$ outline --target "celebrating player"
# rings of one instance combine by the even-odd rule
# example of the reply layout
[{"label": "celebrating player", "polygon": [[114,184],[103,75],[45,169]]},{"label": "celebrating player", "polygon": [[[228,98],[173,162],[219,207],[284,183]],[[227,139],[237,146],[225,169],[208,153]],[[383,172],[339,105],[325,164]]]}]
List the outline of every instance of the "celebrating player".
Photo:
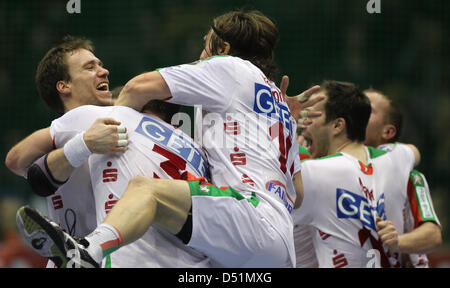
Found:
[{"label": "celebrating player", "polygon": [[[83,147],[82,132],[88,129],[100,117],[113,117],[120,120],[123,126],[127,127],[130,144],[126,152],[119,156],[108,154],[93,154],[89,159],[89,164],[96,206],[97,220],[100,224],[125,190],[130,179],[137,175],[145,175],[156,178],[181,179],[189,174],[196,177],[204,177],[207,170],[207,162],[203,153],[190,137],[165,122],[170,122],[174,113],[178,112],[178,105],[156,101],[151,101],[143,108],[144,114],[129,108],[120,106],[110,107],[84,106],[73,110],[53,122],[51,128],[54,132],[56,142],[64,144],[63,152],[66,156],[69,164],[50,170],[54,178],[64,180],[79,163],[84,163],[91,154],[89,150],[84,153],[79,153],[79,146]],[[209,267],[209,260],[199,253],[185,246],[179,239],[160,228],[153,226],[142,237],[111,255],[112,250],[108,250],[109,256],[105,259],[104,267]],[[24,239],[31,244],[37,239],[47,238],[46,244],[39,247],[31,246],[42,255],[51,255],[58,267],[76,267],[76,261],[67,261],[65,247],[73,247],[78,244],[69,238],[63,239],[62,230],[55,228],[65,242],[58,242],[44,236],[39,228],[26,226],[27,219],[44,218],[31,208],[24,207],[18,214],[18,224]],[[114,228],[106,224],[101,224],[94,233],[99,231],[116,232]],[[85,266],[98,267],[98,263],[85,256],[83,260]],[[106,242],[105,249],[113,249]],[[133,214],[140,211],[128,211]],[[58,149],[49,154],[57,153]],[[90,234],[86,239],[92,239]],[[88,242],[82,241],[86,246]]]},{"label": "celebrating player", "polygon": [[[309,151],[314,159],[303,161],[301,172],[294,176],[295,187],[300,193],[299,200],[301,204],[300,208],[295,210],[294,222],[314,226],[317,231],[313,236],[319,267],[366,267],[371,265],[385,267],[399,267],[399,261],[397,252],[398,234],[403,223],[402,209],[405,198],[403,189],[406,185],[407,175],[419,158],[418,150],[413,145],[399,145],[390,153],[362,145],[371,109],[369,99],[351,83],[332,81],[325,81],[321,86],[321,91],[311,97],[325,96],[327,100],[316,104],[311,109],[323,112],[322,116],[313,120],[311,125],[301,133],[310,143]],[[401,161],[403,165],[395,165]]]},{"label": "celebrating player", "polygon": [[[428,184],[423,174],[416,170],[410,172],[407,188],[407,193],[408,201],[406,201],[405,214],[405,225],[404,234],[399,234],[398,245],[398,251],[404,253],[409,253],[409,263],[414,267],[429,267],[428,259],[425,253],[428,253],[440,246],[442,242],[440,223],[434,210]],[[365,145],[390,150],[396,144],[391,144],[399,140],[401,134],[403,118],[400,110],[397,104],[391,99],[380,91],[369,89],[364,91],[371,102],[372,112],[367,126]],[[406,262],[401,265],[408,265]]]},{"label": "celebrating player", "polygon": [[[198,180],[190,181],[159,179],[141,176],[132,179],[126,191],[103,222],[116,231],[97,230],[84,240],[89,243],[88,248],[80,244],[65,249],[75,248],[82,257],[88,253],[98,264],[109,251],[139,239],[151,225],[155,224],[180,237],[184,243],[210,257],[216,266],[235,267],[291,267],[295,266],[291,215],[296,196],[291,178],[300,168],[295,138],[296,124],[279,90],[272,81],[276,71],[273,61],[274,48],[278,40],[278,32],[273,22],[260,13],[236,11],[224,14],[215,19],[210,31],[205,37],[205,48],[201,54],[201,60],[195,63],[167,68],[139,75],[127,83],[118,99],[118,103],[140,110],[145,103],[153,99],[165,99],[176,104],[201,105],[205,112],[203,116],[203,146],[207,152],[213,185]],[[45,227],[45,218],[31,221]],[[307,97],[318,89],[314,87],[305,93]],[[50,237],[55,236],[51,226],[47,232]],[[57,237],[53,240],[67,239],[70,235],[64,234],[63,238]],[[67,262],[75,260],[68,255]]]},{"label": "celebrating player", "polygon": [[[94,49],[90,40],[68,36],[64,38],[63,43],[50,49],[39,63],[36,74],[36,84],[38,92],[47,105],[56,113],[63,114],[79,106],[88,104],[103,106],[112,104],[108,78],[109,71],[103,67],[102,63],[94,54]],[[52,195],[47,198],[48,210],[51,218],[70,234],[82,237],[91,232],[96,226],[95,209],[87,163],[77,168],[70,179],[64,183],[39,183],[39,170],[36,165],[31,170],[27,169],[36,159],[48,153],[54,148],[53,144],[52,133],[48,127],[35,132],[14,146],[7,155],[5,162],[7,167],[18,175],[27,177],[32,185],[36,185],[42,196]],[[101,121],[97,124],[114,129],[119,123],[112,121]],[[119,151],[123,148],[111,147],[115,151]],[[114,137],[114,133],[109,133],[108,137]],[[43,164],[44,158],[37,160]],[[54,266],[50,261],[48,267]],[[74,190],[78,193],[70,193]]]}]

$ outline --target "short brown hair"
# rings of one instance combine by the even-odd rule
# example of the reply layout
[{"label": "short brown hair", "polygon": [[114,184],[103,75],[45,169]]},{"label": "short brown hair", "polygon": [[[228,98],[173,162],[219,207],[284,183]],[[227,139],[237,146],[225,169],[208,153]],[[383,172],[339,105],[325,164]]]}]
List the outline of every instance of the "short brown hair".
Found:
[{"label": "short brown hair", "polygon": [[326,94],[328,98],[325,105],[326,123],[341,117],[345,119],[346,126],[347,138],[353,141],[362,142],[365,140],[366,129],[371,113],[371,106],[369,98],[359,90],[357,86],[352,83],[329,80],[325,80],[320,86],[322,90],[326,91]]},{"label": "short brown hair", "polygon": [[229,54],[243,59],[248,60],[261,69],[266,76],[273,81],[275,80],[278,70],[274,60],[274,51],[279,39],[279,32],[274,23],[259,11],[244,12],[243,10],[239,10],[226,13],[214,19],[212,27],[214,32],[211,37],[211,50],[214,54],[226,41],[231,45]]},{"label": "short brown hair", "polygon": [[56,88],[56,83],[61,80],[66,81],[70,81],[70,77],[66,60],[66,54],[81,49],[85,49],[93,52],[94,48],[91,41],[83,38],[78,38],[70,36],[65,36],[63,39],[63,43],[50,49],[42,59],[38,65],[35,78],[37,89],[39,94],[48,106],[54,111],[59,114],[65,114],[65,107]]}]

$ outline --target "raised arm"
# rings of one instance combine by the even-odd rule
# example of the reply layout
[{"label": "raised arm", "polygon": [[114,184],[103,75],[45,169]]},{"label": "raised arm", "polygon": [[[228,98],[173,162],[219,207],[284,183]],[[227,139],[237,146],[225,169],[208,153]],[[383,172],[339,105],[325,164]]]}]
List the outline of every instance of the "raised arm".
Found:
[{"label": "raised arm", "polygon": [[21,141],[17,144],[9,151],[5,160],[5,164],[11,171],[20,176],[25,176],[26,170],[35,160],[44,155],[50,152],[53,148],[53,144],[49,128],[45,128],[37,131],[33,133]]},{"label": "raised arm", "polygon": [[163,100],[172,97],[169,87],[164,79],[158,71],[153,71],[151,72],[143,73],[131,79],[124,87],[115,103],[116,106],[127,106],[136,110],[141,111],[143,107],[148,101],[153,100]]}]

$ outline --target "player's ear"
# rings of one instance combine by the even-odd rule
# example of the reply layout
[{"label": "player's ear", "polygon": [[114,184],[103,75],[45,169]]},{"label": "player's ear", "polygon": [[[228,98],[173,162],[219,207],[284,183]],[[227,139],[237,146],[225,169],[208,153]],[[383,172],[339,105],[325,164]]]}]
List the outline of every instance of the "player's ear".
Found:
[{"label": "player's ear", "polygon": [[218,55],[229,55],[229,52],[231,47],[229,43],[229,42],[224,41],[223,47],[219,48]]},{"label": "player's ear", "polygon": [[70,84],[68,82],[61,80],[56,83],[56,88],[59,93],[63,95],[69,95],[71,92]]},{"label": "player's ear", "polygon": [[385,140],[389,142],[390,140],[390,139],[394,138],[397,133],[396,127],[395,126],[391,124],[388,124],[384,126],[382,132],[381,137]]},{"label": "player's ear", "polygon": [[340,117],[334,120],[334,134],[337,135],[338,135],[344,131],[346,126],[346,122],[345,119]]}]

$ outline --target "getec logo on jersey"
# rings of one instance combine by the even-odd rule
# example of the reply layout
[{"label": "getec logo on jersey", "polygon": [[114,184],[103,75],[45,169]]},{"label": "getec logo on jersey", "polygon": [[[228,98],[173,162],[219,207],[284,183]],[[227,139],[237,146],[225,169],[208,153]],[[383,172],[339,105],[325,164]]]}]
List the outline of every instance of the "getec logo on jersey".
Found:
[{"label": "getec logo on jersey", "polygon": [[207,163],[202,151],[195,147],[192,141],[184,138],[180,131],[174,130],[155,120],[147,117],[143,117],[135,131],[140,134],[150,139],[156,143],[166,148],[170,151],[176,154],[182,158],[188,163],[201,175],[206,175],[207,169]]},{"label": "getec logo on jersey", "polygon": [[385,212],[384,197],[383,193],[377,202],[375,207],[370,204],[368,200],[364,197],[343,189],[336,189],[336,204],[337,214],[338,218],[346,218],[359,219],[365,227],[367,227],[377,232],[375,221],[376,217],[380,217],[382,219],[386,219]]},{"label": "getec logo on jersey", "polygon": [[270,87],[257,83],[255,83],[255,99],[253,108],[256,113],[265,115],[269,117],[280,121],[288,130],[291,137],[293,134],[291,120],[290,118],[291,114],[287,106],[282,105],[281,102],[277,103],[274,98]]}]

